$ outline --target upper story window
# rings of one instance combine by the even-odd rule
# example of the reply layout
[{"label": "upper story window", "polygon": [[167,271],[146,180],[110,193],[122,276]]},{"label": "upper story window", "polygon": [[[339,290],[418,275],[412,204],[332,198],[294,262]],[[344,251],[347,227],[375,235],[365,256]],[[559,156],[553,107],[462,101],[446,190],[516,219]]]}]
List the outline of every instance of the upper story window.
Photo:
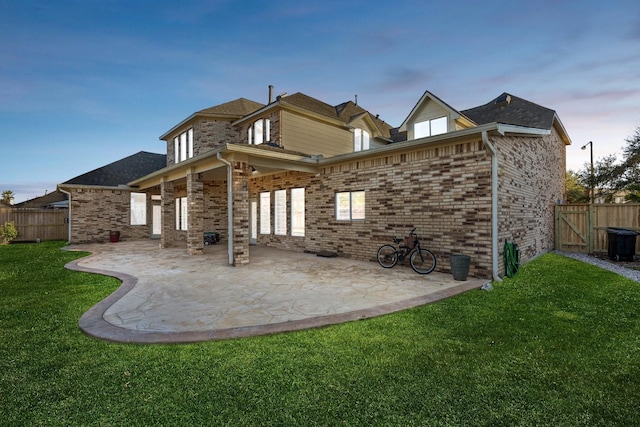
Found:
[{"label": "upper story window", "polygon": [[365,130],[359,128],[354,130],[354,152],[365,150],[369,150],[369,137],[370,139],[369,133]]},{"label": "upper story window", "polygon": [[249,127],[248,132],[248,144],[258,145],[270,141],[270,119],[258,119]]},{"label": "upper story window", "polygon": [[432,136],[440,134],[446,133],[448,129],[447,116],[420,122],[414,123],[414,139]]},{"label": "upper story window", "polygon": [[175,164],[193,157],[193,128],[191,128],[186,131],[182,133],[174,138],[175,156]]}]

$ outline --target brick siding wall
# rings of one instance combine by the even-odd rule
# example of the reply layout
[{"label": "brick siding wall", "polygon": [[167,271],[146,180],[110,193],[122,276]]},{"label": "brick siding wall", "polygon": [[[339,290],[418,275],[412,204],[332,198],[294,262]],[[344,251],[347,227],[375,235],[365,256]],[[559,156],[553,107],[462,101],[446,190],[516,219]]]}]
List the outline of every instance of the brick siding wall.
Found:
[{"label": "brick siding wall", "polygon": [[[71,198],[71,231],[70,242],[75,243],[96,243],[109,242],[109,231],[120,231],[120,240],[137,240],[150,237],[150,225],[145,225],[130,226],[130,191],[124,190],[98,189],[74,189],[70,190]],[[148,196],[147,205],[147,219],[150,224],[151,212],[150,196]]]},{"label": "brick siding wall", "polygon": [[[481,141],[471,141],[460,144],[437,147],[365,160],[349,162],[323,168],[317,178],[314,174],[286,173],[251,180],[252,198],[257,200],[259,192],[298,187],[305,187],[306,234],[304,238],[258,234],[258,243],[289,249],[317,251],[328,250],[347,257],[364,260],[374,260],[379,245],[391,242],[392,237],[405,235],[415,226],[423,245],[434,252],[438,260],[438,271],[450,271],[449,258],[450,253],[464,253],[472,256],[471,274],[482,277],[490,275],[490,216],[490,158]],[[365,190],[366,204],[365,221],[336,221],[335,216],[335,192]],[[287,198],[287,213],[291,209],[289,192]],[[274,209],[272,196],[272,219]]]},{"label": "brick siding wall", "polygon": [[[559,200],[565,201],[565,172],[566,158],[565,145],[554,130],[551,135],[539,138],[529,138],[502,136],[497,135],[490,137],[499,154],[499,238],[500,256],[502,256],[505,239],[518,244],[523,261],[553,249],[555,228],[554,215],[554,207]],[[500,272],[504,273],[504,265],[500,261]]]},{"label": "brick siding wall", "polygon": [[241,142],[239,132],[231,126],[231,122],[222,120],[210,119],[201,119],[194,124],[194,156],[196,156],[230,142]]}]

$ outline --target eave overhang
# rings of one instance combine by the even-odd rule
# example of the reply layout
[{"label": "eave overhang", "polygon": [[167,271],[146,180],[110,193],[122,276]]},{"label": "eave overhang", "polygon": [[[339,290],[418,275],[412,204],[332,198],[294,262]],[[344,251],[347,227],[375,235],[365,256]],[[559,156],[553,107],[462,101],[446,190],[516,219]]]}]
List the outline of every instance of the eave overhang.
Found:
[{"label": "eave overhang", "polygon": [[187,173],[201,173],[225,167],[227,165],[219,160],[217,154],[220,153],[224,154],[227,160],[231,160],[235,157],[249,162],[252,166],[261,167],[278,168],[284,170],[292,170],[311,173],[317,173],[317,161],[316,157],[264,149],[244,144],[225,144],[193,158],[174,164],[128,183],[129,187],[140,189],[149,188],[160,184],[164,181],[173,181],[184,178]]},{"label": "eave overhang", "polygon": [[189,116],[185,119],[176,125],[159,137],[159,139],[165,141],[173,134],[187,127],[188,125],[193,123],[196,119],[201,118],[221,119],[226,120],[232,122],[238,119],[244,117],[236,114],[210,113],[196,112]]},{"label": "eave overhang", "polygon": [[[202,173],[227,166],[218,159],[217,153],[223,153],[226,159],[232,161],[236,159],[246,161],[252,166],[269,168],[273,170],[291,170],[309,173],[317,173],[318,167],[355,160],[379,156],[386,153],[401,152],[407,152],[420,147],[424,147],[447,144],[476,137],[481,138],[483,132],[517,136],[542,137],[550,134],[551,130],[496,123],[491,123],[429,137],[395,143],[381,147],[363,151],[339,155],[328,158],[262,149],[258,146],[253,146],[245,144],[226,144],[185,161],[167,167],[128,183],[126,188],[116,187],[120,189],[146,189],[160,184],[164,181],[173,181],[184,178],[187,173]],[[92,186],[87,188],[96,188]]]},{"label": "eave overhang", "polygon": [[348,128],[347,124],[341,120],[335,119],[298,106],[286,102],[286,96],[285,98],[281,98],[262,108],[248,115],[242,117],[232,123],[233,126],[238,126],[251,121],[256,118],[263,116],[271,110],[279,109],[297,113],[298,114],[342,128]]}]

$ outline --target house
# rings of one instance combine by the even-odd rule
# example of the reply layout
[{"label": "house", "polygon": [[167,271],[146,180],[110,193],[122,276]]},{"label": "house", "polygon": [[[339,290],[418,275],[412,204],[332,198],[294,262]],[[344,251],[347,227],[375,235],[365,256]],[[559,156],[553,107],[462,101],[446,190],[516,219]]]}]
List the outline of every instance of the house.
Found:
[{"label": "house", "polygon": [[148,227],[138,225],[132,219],[131,206],[135,204],[136,196],[126,184],[131,181],[158,170],[166,167],[166,155],[141,151],[135,154],[78,176],[58,185],[58,190],[66,194],[69,199],[69,241],[76,243],[101,242],[108,240],[110,231],[115,230],[119,231],[131,239],[142,239],[150,236]]},{"label": "house", "polygon": [[56,191],[48,192],[42,196],[36,197],[13,205],[18,208],[27,208],[50,209],[64,209],[68,207],[67,195],[58,190],[54,190]]},{"label": "house", "polygon": [[111,183],[73,179],[58,187],[70,195],[71,210],[70,235],[74,243],[106,241],[109,229],[118,228],[124,240],[158,237],[162,247],[184,244],[189,255],[203,253],[203,232],[217,231],[228,248],[228,263],[238,266],[250,262],[250,245],[255,244],[298,251],[332,251],[344,256],[364,260],[374,259],[378,247],[415,227],[424,245],[433,251],[438,260],[438,271],[450,271],[449,255],[460,252],[472,256],[470,274],[477,277],[498,277],[504,270],[501,260],[503,242],[517,242],[524,261],[554,248],[554,205],[564,200],[565,146],[572,142],[555,111],[506,93],[486,104],[460,112],[428,91],[422,95],[399,128],[393,127],[352,101],[333,106],[301,93],[272,97],[271,86],[267,105],[242,98],[196,112],[172,127],[159,138],[166,142],[166,163],[159,168]]}]

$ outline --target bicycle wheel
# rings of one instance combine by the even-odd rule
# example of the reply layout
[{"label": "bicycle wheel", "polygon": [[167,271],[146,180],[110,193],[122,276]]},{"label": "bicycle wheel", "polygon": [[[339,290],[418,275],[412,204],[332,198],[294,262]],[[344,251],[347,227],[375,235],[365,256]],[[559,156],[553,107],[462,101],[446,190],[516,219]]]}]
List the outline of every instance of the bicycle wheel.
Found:
[{"label": "bicycle wheel", "polygon": [[435,269],[436,265],[436,259],[432,252],[426,249],[420,249],[415,251],[411,254],[410,261],[411,266],[414,271],[420,274],[429,274]]},{"label": "bicycle wheel", "polygon": [[398,255],[396,250],[393,246],[389,245],[384,245],[379,248],[377,255],[377,260],[380,265],[385,268],[391,268],[395,266],[398,260]]}]

